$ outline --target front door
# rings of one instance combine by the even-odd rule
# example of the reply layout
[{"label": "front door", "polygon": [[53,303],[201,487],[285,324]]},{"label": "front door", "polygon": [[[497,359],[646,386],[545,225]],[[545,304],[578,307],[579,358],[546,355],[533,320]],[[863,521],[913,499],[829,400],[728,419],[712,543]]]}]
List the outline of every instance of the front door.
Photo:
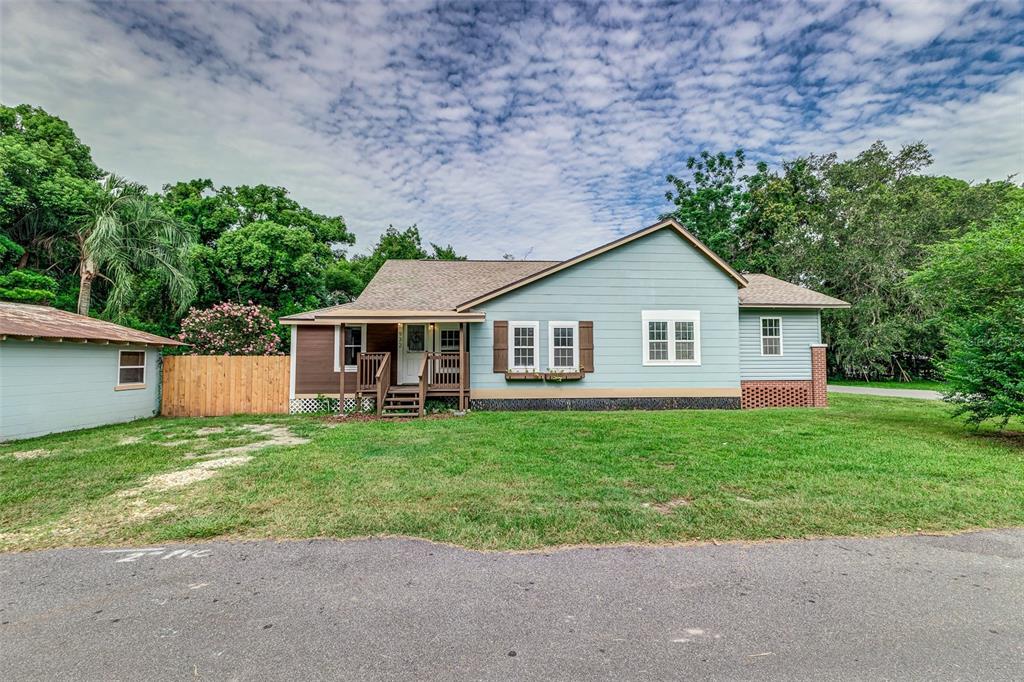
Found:
[{"label": "front door", "polygon": [[399,365],[398,379],[400,384],[416,384],[419,380],[419,373],[423,358],[429,344],[428,333],[428,326],[424,324],[405,324],[401,327],[399,355]]}]

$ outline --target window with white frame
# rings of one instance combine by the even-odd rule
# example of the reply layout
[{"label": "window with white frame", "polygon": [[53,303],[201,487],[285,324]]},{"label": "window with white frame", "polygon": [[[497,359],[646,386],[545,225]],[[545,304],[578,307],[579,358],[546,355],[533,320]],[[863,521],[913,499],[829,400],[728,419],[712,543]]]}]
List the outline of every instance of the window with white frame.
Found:
[{"label": "window with white frame", "polygon": [[146,355],[145,351],[133,351],[124,350],[119,351],[118,374],[118,386],[141,386],[145,384]]},{"label": "window with white frame", "polygon": [[342,371],[342,358],[344,362],[344,372],[357,372],[357,357],[360,352],[365,352],[366,332],[365,325],[344,325],[345,338],[342,345],[340,335],[341,326],[335,326],[335,338],[334,371],[338,372]]},{"label": "window with white frame", "polygon": [[761,354],[764,356],[779,356],[783,355],[781,317],[760,317],[761,327]]},{"label": "window with white frame", "polygon": [[509,350],[509,369],[521,371],[536,371],[538,366],[538,352],[539,322],[510,322],[508,330],[509,338],[508,344]]},{"label": "window with white frame", "polygon": [[578,322],[549,322],[549,367],[554,370],[567,371],[576,371],[579,366],[579,343]]},{"label": "window with white frame", "polygon": [[665,310],[665,311],[642,311],[643,351],[643,365],[700,365],[700,312],[696,311]]},{"label": "window with white frame", "polygon": [[459,329],[442,328],[440,331],[439,345],[442,352],[457,352],[459,349]]}]

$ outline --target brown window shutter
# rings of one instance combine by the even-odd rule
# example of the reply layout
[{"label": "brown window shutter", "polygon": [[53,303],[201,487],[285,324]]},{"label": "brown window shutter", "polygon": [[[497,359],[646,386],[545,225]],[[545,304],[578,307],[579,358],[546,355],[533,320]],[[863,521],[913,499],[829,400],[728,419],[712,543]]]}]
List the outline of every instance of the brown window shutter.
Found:
[{"label": "brown window shutter", "polygon": [[508,368],[508,321],[493,321],[493,372],[498,373],[505,373]]},{"label": "brown window shutter", "polygon": [[579,353],[581,370],[586,373],[590,373],[594,372],[594,346],[593,321],[580,321],[578,325],[579,329],[580,343]]}]

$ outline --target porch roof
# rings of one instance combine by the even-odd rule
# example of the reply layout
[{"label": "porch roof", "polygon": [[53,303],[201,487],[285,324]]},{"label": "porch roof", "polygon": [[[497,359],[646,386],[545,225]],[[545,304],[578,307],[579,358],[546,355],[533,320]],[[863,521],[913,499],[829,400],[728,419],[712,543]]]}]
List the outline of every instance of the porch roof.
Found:
[{"label": "porch roof", "polygon": [[362,324],[369,323],[423,322],[481,322],[486,319],[485,314],[480,312],[457,313],[451,310],[371,310],[349,307],[349,303],[320,310],[307,312],[280,318],[280,324],[297,324],[308,325],[312,324],[335,325],[342,323]]}]

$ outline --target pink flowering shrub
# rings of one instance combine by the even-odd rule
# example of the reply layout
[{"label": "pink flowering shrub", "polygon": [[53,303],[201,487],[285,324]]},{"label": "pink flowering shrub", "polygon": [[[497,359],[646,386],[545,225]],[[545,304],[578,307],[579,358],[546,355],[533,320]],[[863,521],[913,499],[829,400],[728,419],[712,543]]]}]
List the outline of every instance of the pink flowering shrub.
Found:
[{"label": "pink flowering shrub", "polygon": [[281,339],[275,330],[276,324],[269,314],[268,310],[249,301],[245,304],[226,302],[219,303],[209,308],[199,310],[192,308],[182,322],[178,340],[191,345],[185,352],[194,355],[281,355]]}]

